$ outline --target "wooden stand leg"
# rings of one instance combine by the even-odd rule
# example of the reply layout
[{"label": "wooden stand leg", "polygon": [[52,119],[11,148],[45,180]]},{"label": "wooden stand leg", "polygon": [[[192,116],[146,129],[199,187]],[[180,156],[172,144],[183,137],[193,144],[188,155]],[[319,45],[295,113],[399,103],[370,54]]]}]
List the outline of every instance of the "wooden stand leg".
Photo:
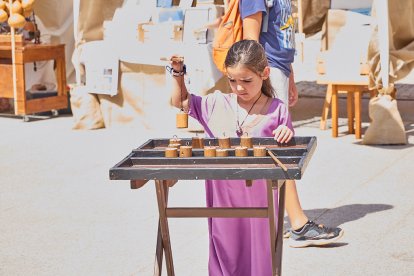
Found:
[{"label": "wooden stand leg", "polygon": [[[161,276],[162,272],[162,268],[163,256],[164,248],[162,240],[161,228],[161,224],[159,219],[157,234],[157,239],[156,252],[154,268],[154,276]],[[166,206],[167,206],[168,202],[168,196],[169,190],[168,186],[167,186],[164,193]]]},{"label": "wooden stand leg", "polygon": [[269,227],[270,237],[270,246],[272,262],[272,275],[280,275],[280,268],[278,265],[278,260],[279,256],[276,255],[276,234],[275,219],[274,202],[273,189],[272,180],[267,180],[267,188],[268,210]]},{"label": "wooden stand leg", "polygon": [[361,91],[355,91],[354,99],[355,103],[355,136],[357,139],[361,139],[361,93],[362,95]]},{"label": "wooden stand leg", "polygon": [[326,95],[324,103],[321,117],[320,128],[321,130],[325,130],[326,128],[326,123],[328,116],[332,98],[332,86],[330,83],[327,87]]},{"label": "wooden stand leg", "polygon": [[162,240],[166,261],[167,276],[173,276],[175,275],[174,271],[172,254],[170,238],[169,233],[168,222],[166,214],[167,203],[166,200],[166,193],[168,186],[168,181],[164,180],[155,180],[157,196],[160,224]]},{"label": "wooden stand leg", "polygon": [[332,137],[338,137],[338,93],[336,85],[332,85],[332,101],[331,105],[332,121]]},{"label": "wooden stand leg", "polygon": [[354,96],[352,91],[348,91],[347,94],[347,108],[348,126],[348,130],[349,134],[351,134],[355,133],[354,124]]},{"label": "wooden stand leg", "polygon": [[278,194],[279,196],[278,205],[279,209],[278,210],[277,233],[276,246],[277,265],[276,266],[278,270],[276,271],[276,275],[281,275],[282,267],[282,263],[283,241],[283,226],[284,222],[285,202],[285,196],[286,182],[285,179],[279,188]]},{"label": "wooden stand leg", "polygon": [[161,230],[160,225],[160,220],[158,224],[157,238],[156,253],[155,257],[154,270],[154,276],[161,276],[162,272],[163,253],[164,247],[163,247]]},{"label": "wooden stand leg", "polygon": [[65,57],[64,48],[61,48],[59,52],[61,52],[56,60],[56,75],[58,96],[66,96],[66,70]]},{"label": "wooden stand leg", "polygon": [[[18,62],[13,66],[15,66],[16,74],[16,95],[14,101],[14,105],[15,115],[24,115],[28,114],[27,107],[27,100],[25,90],[26,92],[25,81],[25,74],[24,63],[22,62]],[[19,59],[23,60],[23,56],[21,52],[19,50],[16,54],[16,55]]]}]

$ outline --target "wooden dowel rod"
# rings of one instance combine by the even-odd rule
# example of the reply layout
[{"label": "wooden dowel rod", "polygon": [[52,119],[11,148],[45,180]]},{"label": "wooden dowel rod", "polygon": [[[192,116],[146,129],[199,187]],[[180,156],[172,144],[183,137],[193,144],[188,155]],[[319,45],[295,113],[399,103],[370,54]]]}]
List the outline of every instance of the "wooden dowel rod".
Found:
[{"label": "wooden dowel rod", "polygon": [[[11,34],[11,39],[12,59],[12,76],[13,86],[14,106],[14,114],[18,116],[18,109],[17,111],[18,106],[17,99],[17,75],[16,68],[15,39],[15,31],[14,27],[10,26]],[[12,17],[13,13],[12,8],[11,9],[13,0],[9,0],[10,13],[10,17]]]},{"label": "wooden dowel rod", "polygon": [[174,57],[170,59],[166,57],[161,57],[160,60],[163,61],[169,61],[182,62],[184,61],[184,57],[182,56],[177,57],[179,56],[175,57]]},{"label": "wooden dowel rod", "polygon": [[269,150],[267,150],[268,153],[275,162],[285,171],[287,171],[288,170],[286,166]]}]

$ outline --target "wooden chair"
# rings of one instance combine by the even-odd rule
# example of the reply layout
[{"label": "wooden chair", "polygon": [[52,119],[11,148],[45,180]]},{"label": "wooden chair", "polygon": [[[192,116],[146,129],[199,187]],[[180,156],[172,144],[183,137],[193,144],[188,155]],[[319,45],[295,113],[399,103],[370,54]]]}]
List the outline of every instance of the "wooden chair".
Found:
[{"label": "wooden chair", "polygon": [[327,90],[320,123],[320,129],[326,129],[326,121],[328,117],[329,109],[331,106],[332,120],[332,137],[338,137],[338,93],[342,92],[347,93],[347,106],[348,128],[348,132],[351,134],[355,134],[356,139],[361,139],[361,99],[363,93],[370,93],[370,97],[374,97],[376,95],[376,91],[368,91],[368,77],[360,75],[351,78],[342,76],[336,74],[335,76],[323,75],[318,78],[317,83],[327,85]]}]

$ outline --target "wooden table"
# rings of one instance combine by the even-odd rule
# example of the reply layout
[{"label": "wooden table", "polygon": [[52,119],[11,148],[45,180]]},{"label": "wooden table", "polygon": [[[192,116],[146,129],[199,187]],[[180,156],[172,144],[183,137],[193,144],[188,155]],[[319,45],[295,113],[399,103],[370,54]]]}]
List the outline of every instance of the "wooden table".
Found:
[{"label": "wooden table", "polygon": [[[133,151],[121,161],[110,169],[110,180],[130,180],[132,189],[140,188],[150,180],[155,180],[159,214],[158,236],[156,250],[156,259],[154,275],[161,275],[162,271],[163,253],[165,254],[167,274],[175,276],[168,223],[168,218],[203,218],[211,217],[234,218],[268,218],[270,238],[270,252],[272,263],[272,275],[281,275],[282,268],[283,226],[285,191],[285,180],[301,178],[316,147],[316,137],[294,137],[288,144],[280,145],[276,143],[272,136],[267,138],[253,138],[253,144],[265,146],[286,166],[286,171],[269,156],[261,157],[254,157],[250,148],[247,157],[235,157],[235,148],[229,149],[229,157],[204,157],[202,149],[193,149],[191,157],[164,158],[165,149],[169,143],[169,139],[152,139]],[[190,180],[194,179],[241,179],[246,180],[246,185],[251,186],[254,179],[267,179],[267,192],[268,206],[257,208],[250,207],[242,208],[226,208],[168,207],[168,196],[169,188],[179,180]],[[218,146],[218,139],[212,138],[205,138],[204,145]],[[277,227],[276,232],[275,211],[275,204],[279,204]],[[240,138],[231,138],[231,145],[240,145]],[[279,189],[278,200],[274,198],[273,189]],[[182,145],[191,144],[191,139],[182,139]]]},{"label": "wooden table", "polygon": [[[26,115],[41,112],[67,108],[68,104],[66,85],[66,69],[64,44],[53,45],[49,44],[31,44],[16,45],[15,54],[16,76],[17,95],[15,101],[15,115]],[[57,85],[57,95],[38,99],[26,99],[25,74],[25,69],[24,64],[30,62],[45,61],[47,60],[55,60]],[[14,98],[13,84],[12,53],[11,45],[0,45],[0,97],[9,98]]]},{"label": "wooden table", "polygon": [[322,75],[317,79],[317,83],[327,85],[327,90],[322,113],[320,127],[322,129],[326,129],[326,122],[330,108],[331,106],[332,122],[332,137],[338,137],[338,93],[343,92],[347,93],[347,105],[348,127],[348,132],[351,134],[355,133],[356,139],[361,139],[361,103],[362,93],[368,92],[372,98],[376,95],[376,91],[368,90],[368,76],[362,75],[348,76],[345,74],[326,75]]}]

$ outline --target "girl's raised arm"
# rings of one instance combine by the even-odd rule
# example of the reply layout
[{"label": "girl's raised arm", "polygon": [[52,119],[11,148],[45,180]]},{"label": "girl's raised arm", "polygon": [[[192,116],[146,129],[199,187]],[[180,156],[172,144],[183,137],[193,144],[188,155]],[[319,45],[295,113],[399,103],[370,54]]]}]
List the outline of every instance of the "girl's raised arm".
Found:
[{"label": "girl's raised arm", "polygon": [[186,68],[183,62],[183,57],[172,55],[169,60],[171,64],[166,67],[167,71],[167,76],[172,78],[171,84],[172,82],[171,95],[172,105],[185,111],[188,111],[189,94],[187,89],[185,85],[184,76],[186,72]]}]

